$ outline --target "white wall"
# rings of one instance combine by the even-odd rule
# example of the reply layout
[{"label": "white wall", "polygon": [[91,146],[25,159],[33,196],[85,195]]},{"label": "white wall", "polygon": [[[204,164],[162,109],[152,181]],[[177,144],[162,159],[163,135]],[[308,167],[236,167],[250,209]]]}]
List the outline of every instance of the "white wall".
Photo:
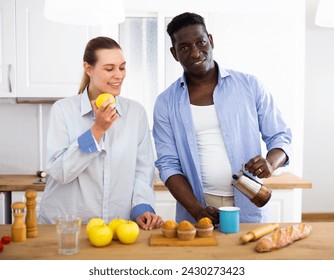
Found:
[{"label": "white wall", "polygon": [[334,28],[327,28],[315,26],[314,22],[316,7],[319,0],[307,0],[306,19],[306,39],[305,43],[306,47],[305,84],[305,114],[303,176],[313,182],[313,188],[303,192],[303,213],[325,212],[323,213],[334,213],[334,169],[333,165],[334,151],[333,141],[334,129],[334,111],[333,107],[334,99]]},{"label": "white wall", "polygon": [[[224,4],[225,8],[215,12],[209,31],[212,33],[215,44],[214,50],[216,59],[222,66],[256,75],[271,92],[293,134],[292,152],[290,164],[286,167],[279,171],[290,171],[297,175],[302,176],[303,148],[304,95],[304,63],[305,59],[304,52],[304,39],[305,31],[304,14],[304,1],[293,1],[285,0],[281,1],[269,0],[264,2],[260,0],[246,1],[223,1],[231,5]],[[253,5],[239,5],[250,1]],[[267,154],[265,148],[263,154]]]}]

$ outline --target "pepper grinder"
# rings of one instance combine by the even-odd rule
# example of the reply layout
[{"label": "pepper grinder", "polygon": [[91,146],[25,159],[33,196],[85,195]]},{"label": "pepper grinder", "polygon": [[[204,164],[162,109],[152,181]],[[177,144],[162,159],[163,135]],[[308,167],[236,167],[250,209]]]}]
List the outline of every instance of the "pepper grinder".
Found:
[{"label": "pepper grinder", "polygon": [[11,227],[12,239],[13,242],[22,242],[26,240],[26,226],[23,218],[24,214],[25,204],[24,202],[14,202],[12,205],[14,220],[15,218],[14,222]]},{"label": "pepper grinder", "polygon": [[37,226],[38,222],[37,223],[36,206],[36,201],[37,193],[35,190],[29,189],[25,191],[25,195],[27,202],[26,201],[27,212],[25,220],[26,227],[27,233],[26,231],[27,237],[28,238],[33,238],[38,236],[38,230]]}]

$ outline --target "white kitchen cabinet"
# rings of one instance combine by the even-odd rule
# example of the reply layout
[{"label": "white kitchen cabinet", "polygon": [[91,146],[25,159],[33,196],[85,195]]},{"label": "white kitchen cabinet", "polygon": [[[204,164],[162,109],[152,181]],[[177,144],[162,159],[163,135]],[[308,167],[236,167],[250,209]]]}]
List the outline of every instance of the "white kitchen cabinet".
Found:
[{"label": "white kitchen cabinet", "polygon": [[15,44],[15,1],[11,0],[1,0],[0,3],[0,98],[14,98],[16,95],[16,73]]},{"label": "white kitchen cabinet", "polygon": [[[302,205],[301,201],[302,189],[296,189],[272,189],[272,196],[268,204],[270,208],[270,217],[268,222],[285,223],[300,223],[302,214]],[[156,213],[161,216],[165,220],[175,220],[176,204],[175,198],[172,196],[168,190],[158,190],[154,192],[156,197],[155,209]],[[26,202],[25,193],[24,191],[11,191],[11,202],[20,201]],[[37,203],[36,208],[36,212],[38,216],[40,204],[43,192],[38,190],[36,201]]]},{"label": "white kitchen cabinet", "polygon": [[[167,191],[162,191],[158,190],[160,191],[155,191],[156,199],[155,209],[157,214],[161,216],[164,220],[166,220],[170,219],[175,220],[175,217],[176,203],[174,198],[167,189]],[[21,201],[26,202],[25,193],[24,191],[12,191],[11,194],[11,200],[12,202]],[[42,197],[43,191],[37,191],[36,203],[37,202],[36,209],[37,217],[39,212],[41,199]],[[12,223],[13,221],[13,216],[12,218]]]},{"label": "white kitchen cabinet", "polygon": [[[44,0],[1,0],[1,24],[1,42],[0,62],[1,66],[0,73],[0,89],[1,97],[16,97],[20,100],[30,99],[29,100],[57,99],[77,94],[83,72],[82,61],[83,53],[87,42],[92,38],[103,35],[113,37],[118,36],[118,25],[114,26],[96,26],[92,27],[64,24],[48,20],[43,16]],[[10,91],[9,80],[12,88]]]},{"label": "white kitchen cabinet", "polygon": [[176,205],[176,201],[175,199],[168,190],[157,190],[159,191],[155,191],[156,200],[155,205],[155,210],[157,215],[161,216],[164,221],[169,220],[175,220]]},{"label": "white kitchen cabinet", "polygon": [[[300,223],[302,215],[302,189],[295,188],[293,189],[272,189],[272,196],[268,204],[270,211],[269,222],[282,223]],[[171,219],[175,221],[176,202],[174,198],[167,189],[166,191],[155,191],[156,197],[156,213],[161,216],[165,220]]]},{"label": "white kitchen cabinet", "polygon": [[270,215],[269,222],[284,223],[300,223],[302,216],[302,189],[296,188],[291,189],[276,189],[272,190],[272,197],[268,203],[270,207]]},{"label": "white kitchen cabinet", "polygon": [[0,225],[3,224],[10,224],[11,219],[10,214],[10,192],[0,192]]},{"label": "white kitchen cabinet", "polygon": [[92,36],[88,27],[69,25],[46,20],[43,15],[44,0],[16,0],[16,19],[17,61],[17,98],[59,98],[77,94],[82,74],[82,57],[85,45]]}]

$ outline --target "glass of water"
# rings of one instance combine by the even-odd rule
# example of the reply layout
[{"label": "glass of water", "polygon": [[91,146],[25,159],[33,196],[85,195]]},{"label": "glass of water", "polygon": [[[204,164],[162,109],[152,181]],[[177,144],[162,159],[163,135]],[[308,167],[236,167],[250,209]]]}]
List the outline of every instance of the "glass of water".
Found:
[{"label": "glass of water", "polygon": [[77,254],[79,250],[79,235],[81,224],[81,219],[74,215],[70,214],[66,215],[57,217],[56,228],[57,228],[58,250],[58,254],[70,255]]}]

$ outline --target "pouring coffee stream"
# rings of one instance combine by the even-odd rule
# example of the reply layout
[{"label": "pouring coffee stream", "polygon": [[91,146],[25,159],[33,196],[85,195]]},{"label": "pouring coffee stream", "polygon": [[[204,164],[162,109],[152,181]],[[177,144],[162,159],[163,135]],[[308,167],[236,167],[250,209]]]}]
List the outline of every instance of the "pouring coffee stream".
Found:
[{"label": "pouring coffee stream", "polygon": [[234,173],[232,177],[236,180],[233,185],[249,199],[254,204],[259,207],[262,207],[270,200],[272,191],[268,188],[267,187],[248,176],[241,170],[241,171],[236,174],[235,175]]}]

